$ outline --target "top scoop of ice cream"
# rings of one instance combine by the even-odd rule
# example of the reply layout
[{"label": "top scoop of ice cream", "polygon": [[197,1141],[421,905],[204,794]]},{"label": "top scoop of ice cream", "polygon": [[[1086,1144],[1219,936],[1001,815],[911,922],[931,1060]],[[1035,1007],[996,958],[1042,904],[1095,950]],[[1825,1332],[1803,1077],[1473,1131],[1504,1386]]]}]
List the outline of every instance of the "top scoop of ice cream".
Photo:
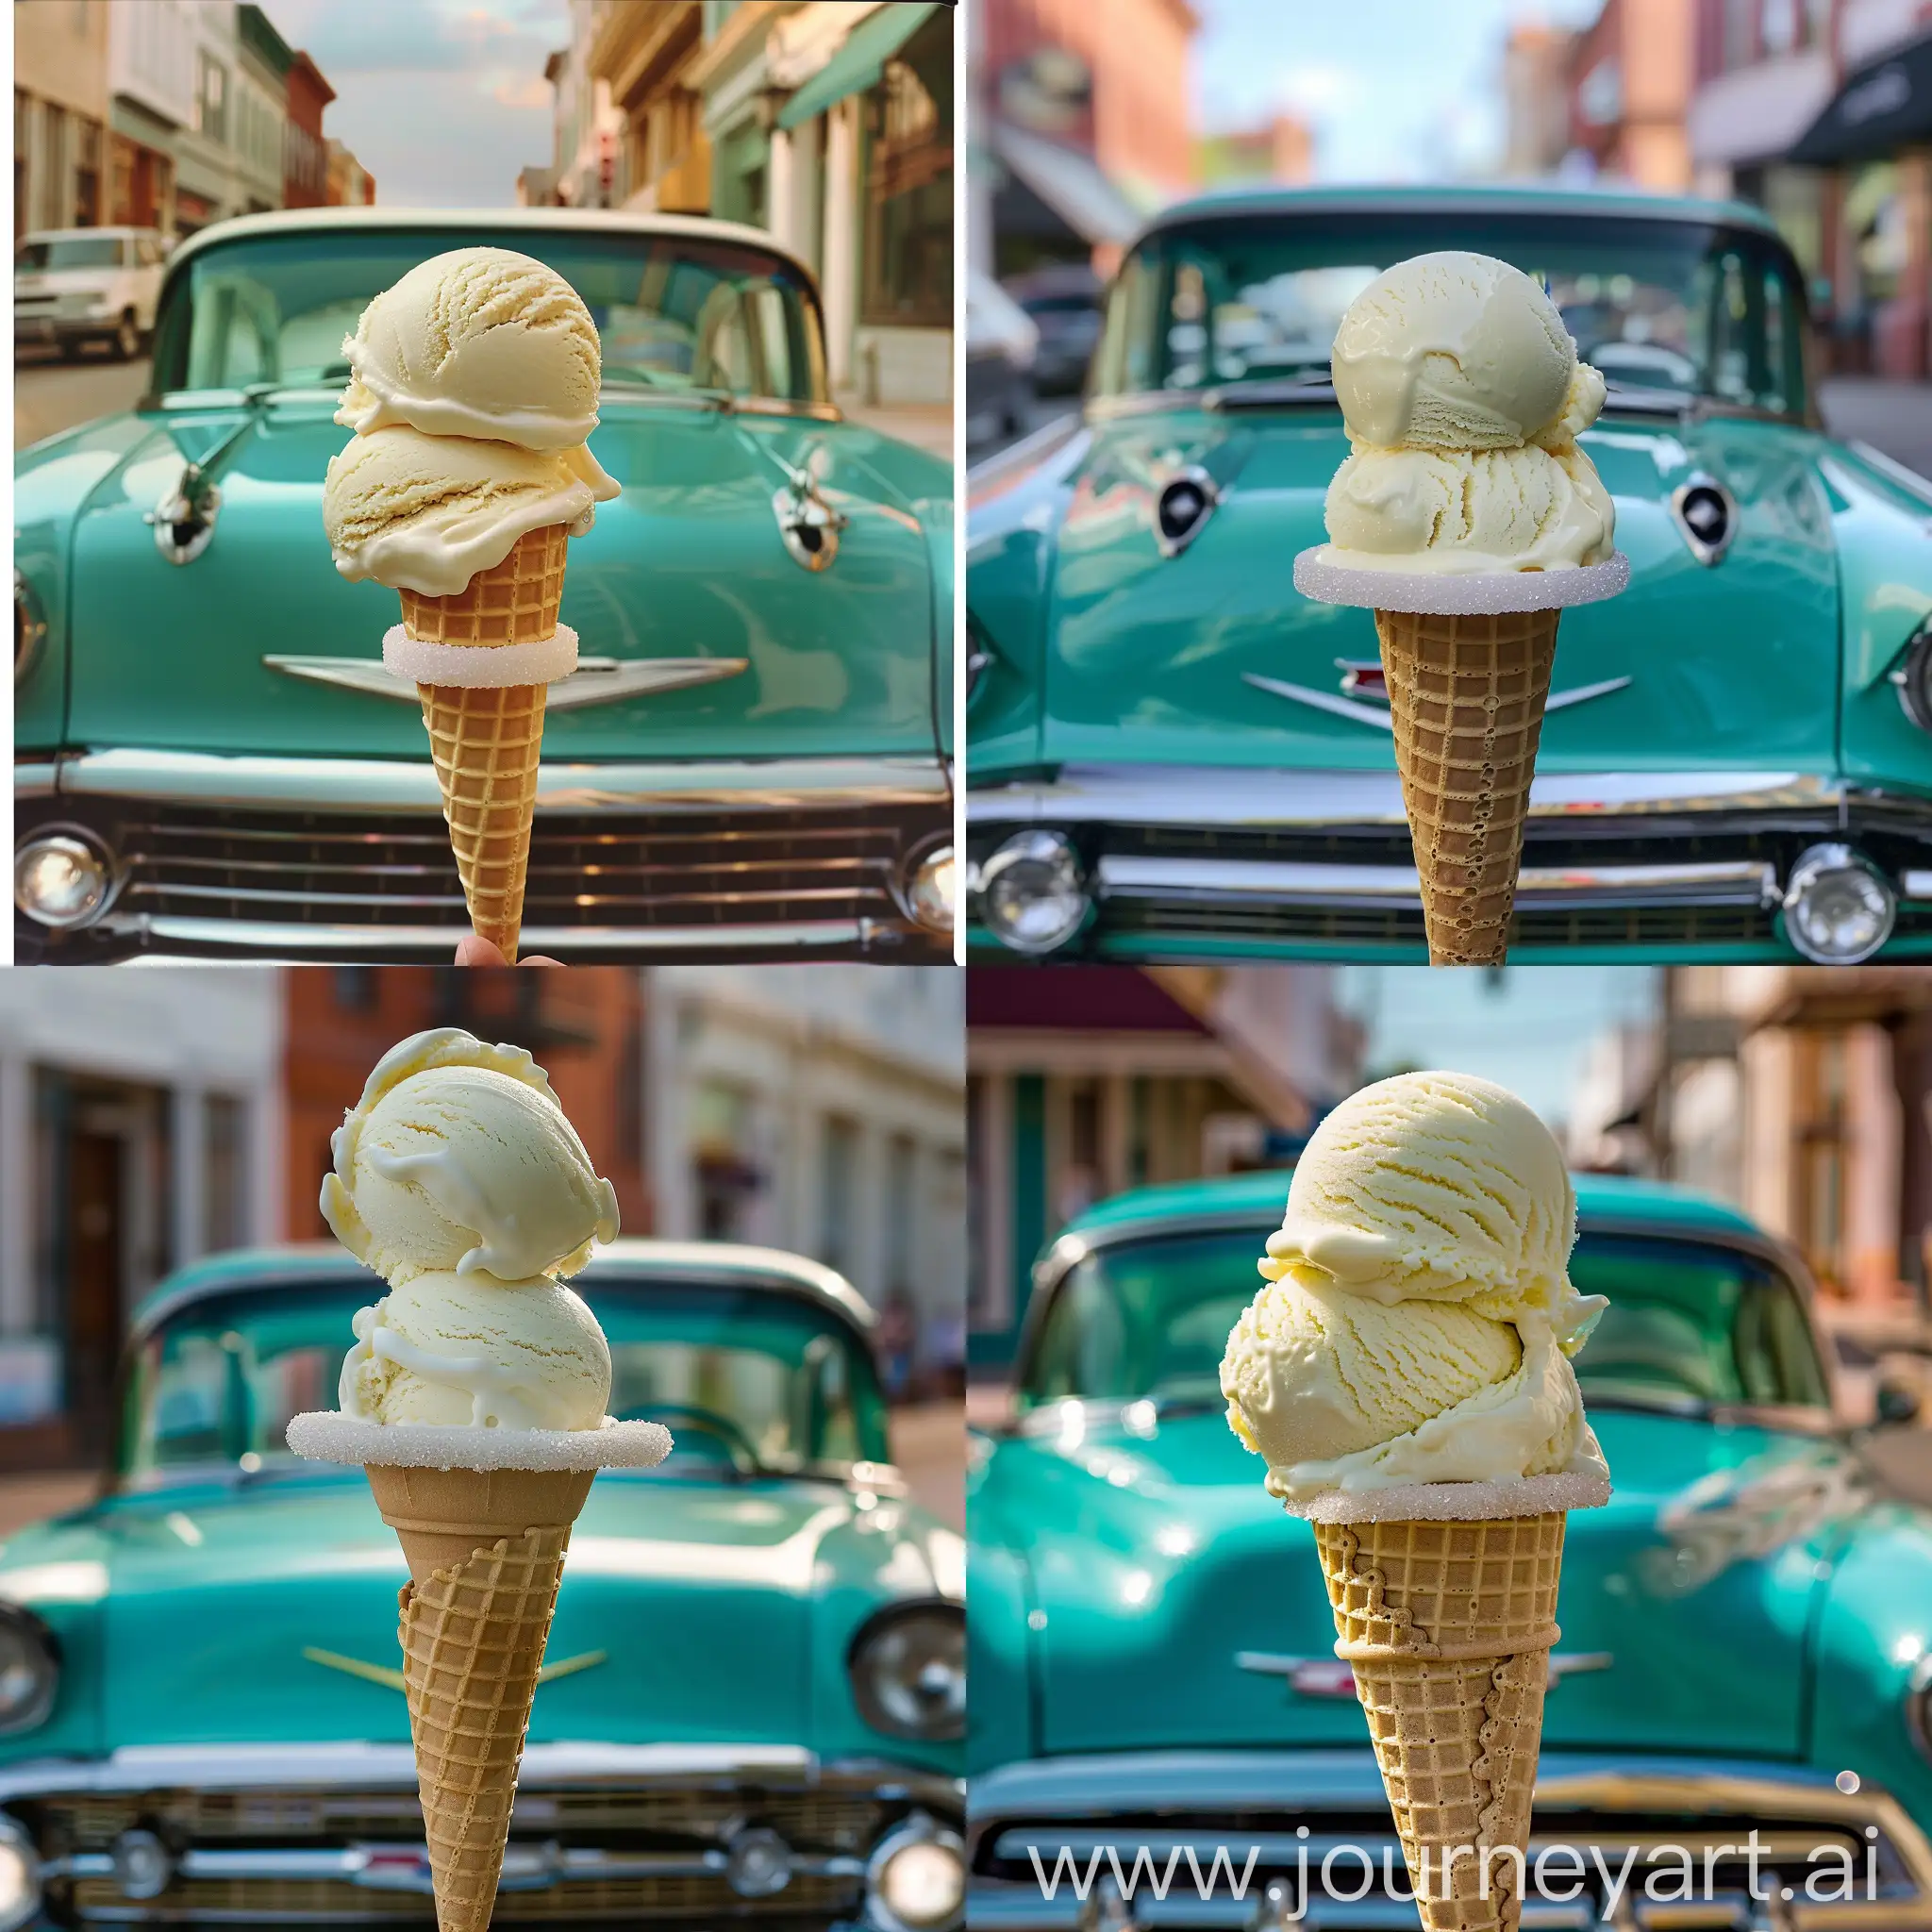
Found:
[{"label": "top scoop of ice cream", "polygon": [[1604,1469],[1571,1364],[1606,1302],[1575,1294],[1566,1266],[1574,1237],[1574,1200],[1559,1147],[1533,1111],[1504,1089],[1471,1075],[1433,1073],[1402,1075],[1361,1090],[1323,1121],[1294,1170],[1283,1227],[1270,1238],[1259,1270],[1269,1282],[1231,1333],[1220,1377],[1232,1428],[1270,1463],[1268,1489],[1283,1497],[1421,1482],[1488,1481]]},{"label": "top scoop of ice cream", "polygon": [[549,451],[583,442],[596,425],[601,362],[597,332],[584,303],[566,280],[543,263],[514,251],[478,246],[446,253],[421,263],[371,301],[344,348],[353,374],[335,419],[361,435],[390,425],[407,425],[431,435],[479,438]]},{"label": "top scoop of ice cream", "polygon": [[328,1224],[346,1248],[397,1288],[429,1272],[487,1275],[511,1283],[576,1273],[588,1260],[593,1241],[615,1240],[619,1215],[611,1185],[596,1175],[587,1153],[528,1053],[511,1046],[489,1046],[457,1028],[417,1034],[391,1050],[372,1073],[360,1100],[332,1139],[334,1171],[325,1179],[320,1207]]},{"label": "top scoop of ice cream", "polygon": [[1333,384],[1352,439],[1374,446],[1473,450],[1518,447],[1531,441],[1564,410],[1576,365],[1575,348],[1554,304],[1537,282],[1510,264],[1474,253],[1431,253],[1395,263],[1355,299],[1337,330],[1332,350]]}]

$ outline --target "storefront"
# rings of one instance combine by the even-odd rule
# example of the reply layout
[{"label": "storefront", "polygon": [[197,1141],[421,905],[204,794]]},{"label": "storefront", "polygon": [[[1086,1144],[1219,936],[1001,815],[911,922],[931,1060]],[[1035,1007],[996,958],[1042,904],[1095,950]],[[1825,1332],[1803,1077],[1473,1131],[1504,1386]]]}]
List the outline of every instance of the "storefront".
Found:
[{"label": "storefront", "polygon": [[1788,161],[1797,167],[1829,171],[1837,214],[1826,272],[1834,283],[1834,341],[1838,363],[1896,379],[1922,380],[1932,375],[1932,31],[1924,33],[1864,63],[1846,76],[1828,104],[1790,150]]}]

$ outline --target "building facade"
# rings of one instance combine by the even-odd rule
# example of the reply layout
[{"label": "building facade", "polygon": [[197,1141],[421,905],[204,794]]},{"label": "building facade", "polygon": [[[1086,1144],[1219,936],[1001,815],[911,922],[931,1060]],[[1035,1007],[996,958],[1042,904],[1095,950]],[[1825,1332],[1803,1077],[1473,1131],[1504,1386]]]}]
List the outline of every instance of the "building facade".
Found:
[{"label": "building facade", "polygon": [[1200,22],[1186,0],[1121,0],[1102,9],[1079,0],[988,0],[976,13],[969,58],[975,99],[975,158],[969,175],[969,257],[975,266],[1005,279],[1048,262],[1088,259],[1106,275],[1147,212],[1185,192],[1194,178],[1195,153],[1189,95],[1190,49]]},{"label": "building facade", "polygon": [[109,104],[107,0],[75,0],[75,4],[14,8],[14,232],[17,239],[29,230],[97,225],[113,218],[106,168]]},{"label": "building facade", "polygon": [[336,97],[333,90],[307,52],[294,53],[287,75],[283,206],[292,208],[325,206],[327,191],[327,154],[322,127],[325,107]]},{"label": "building facade", "polygon": [[175,129],[175,230],[184,235],[243,211],[247,200],[238,140],[240,129],[238,70],[241,58],[238,8],[228,0],[204,0],[186,8],[192,81],[191,112]]},{"label": "building facade", "polygon": [[1130,1188],[1289,1161],[1328,1106],[1358,1084],[1363,1040],[1359,1026],[1335,1007],[1333,974],[1325,969],[1136,969],[1122,966],[1061,975],[1017,968],[978,969],[969,975],[970,1267],[967,1294],[971,1360],[990,1373],[1009,1363],[1024,1318],[1033,1262],[1065,1222],[1095,1201]]},{"label": "building facade", "polygon": [[1656,192],[1681,192],[1691,187],[1692,172],[1687,121],[1694,85],[1697,12],[1693,0],[1607,0],[1597,19],[1577,37],[1570,64],[1571,143],[1600,177]]},{"label": "building facade", "polygon": [[932,1388],[958,1376],[964,1350],[959,1320],[965,1257],[941,1230],[958,1227],[966,1214],[961,1045],[963,974],[832,965],[781,967],[658,967],[648,975],[650,1022],[645,1071],[651,1169],[659,1233],[674,1239],[742,1241],[807,1254],[837,1269],[913,1340],[906,1378]]},{"label": "building facade", "polygon": [[1538,179],[1555,175],[1572,150],[1570,83],[1578,35],[1541,22],[1523,22],[1510,28],[1505,44],[1502,76],[1506,138],[1500,171],[1507,179]]},{"label": "building facade", "polygon": [[192,0],[108,0],[109,172],[111,221],[176,232],[177,136],[195,117],[199,31],[198,9]]},{"label": "building facade", "polygon": [[276,1238],[281,1229],[283,975],[266,970],[225,976],[220,1000],[209,1000],[205,973],[165,969],[129,976],[91,971],[73,975],[0,974],[0,1468],[69,1466],[107,1433],[120,1341],[136,1302],[168,1271],[208,1252]]},{"label": "building facade", "polygon": [[287,78],[294,56],[259,6],[245,3],[237,9],[237,52],[234,143],[241,172],[245,212],[263,212],[283,206]]},{"label": "building facade", "polygon": [[375,198],[375,181],[341,141],[330,139],[325,143],[325,193],[327,206],[356,206],[374,205]]},{"label": "building facade", "polygon": [[711,152],[691,71],[704,42],[706,8],[696,0],[684,0],[644,8],[615,4],[615,0],[573,0],[573,50],[558,84],[558,157],[561,194],[580,205],[619,207],[647,211],[701,214],[711,212]]}]

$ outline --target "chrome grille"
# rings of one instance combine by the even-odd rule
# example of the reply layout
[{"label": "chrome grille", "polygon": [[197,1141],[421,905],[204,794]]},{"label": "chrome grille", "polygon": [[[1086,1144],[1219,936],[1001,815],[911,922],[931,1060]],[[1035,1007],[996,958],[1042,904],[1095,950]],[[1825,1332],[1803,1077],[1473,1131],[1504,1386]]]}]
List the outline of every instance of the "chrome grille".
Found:
[{"label": "chrome grille", "polygon": [[[533,833],[524,923],[530,927],[689,927],[830,919],[899,920],[891,887],[896,859],[925,826],[909,829],[904,809],[745,818],[708,813],[630,820],[541,814]],[[295,813],[194,813],[164,808],[118,829],[125,879],[114,908],[117,913],[303,924],[418,927],[464,922],[460,884],[441,820],[414,814],[385,817]]]},{"label": "chrome grille", "polygon": [[[1111,902],[1104,908],[1099,929],[1102,937],[1213,940],[1293,944],[1366,944],[1422,948],[1427,944],[1422,910],[1313,903],[1223,905],[1158,900]],[[1776,936],[1772,912],[1755,908],[1678,906],[1554,908],[1517,912],[1510,924],[1510,947],[1718,946],[1767,943]],[[1899,932],[1909,932],[1912,923],[1901,917]],[[1932,934],[1932,918],[1923,927]]]}]

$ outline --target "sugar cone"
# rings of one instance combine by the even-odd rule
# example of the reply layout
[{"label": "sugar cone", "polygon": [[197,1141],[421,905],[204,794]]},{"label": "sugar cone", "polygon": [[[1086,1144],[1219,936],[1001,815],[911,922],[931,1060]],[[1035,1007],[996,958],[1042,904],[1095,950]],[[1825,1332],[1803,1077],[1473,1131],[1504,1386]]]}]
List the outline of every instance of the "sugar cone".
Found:
[{"label": "sugar cone", "polygon": [[[486,688],[419,684],[419,691],[443,800],[445,815],[473,926],[514,963],[521,928],[547,687],[538,684]],[[404,626],[410,638],[480,649],[541,640],[556,633],[566,558],[567,528],[553,525],[524,535],[500,565],[479,573],[455,596],[430,597],[401,591]]]},{"label": "sugar cone", "polygon": [[1421,886],[1431,964],[1499,964],[1505,958],[1535,758],[1548,694],[1559,609],[1474,616],[1375,611],[1400,777]]},{"label": "sugar cone", "polygon": [[489,1925],[508,1837],[518,1767],[570,1532],[593,1478],[593,1471],[447,1471],[372,1466],[366,1471],[383,1517],[398,1534],[412,1575],[399,1595],[404,1673],[440,1932],[481,1932]]},{"label": "sugar cone", "polygon": [[1314,1524],[1338,1634],[1337,1656],[1350,1662],[1426,1932],[1516,1932],[1523,1907],[1517,1857],[1486,1855],[1496,1846],[1526,1852],[1550,1649],[1558,1636],[1554,1618],[1566,1518],[1558,1513],[1479,1522],[1370,1522]]}]

